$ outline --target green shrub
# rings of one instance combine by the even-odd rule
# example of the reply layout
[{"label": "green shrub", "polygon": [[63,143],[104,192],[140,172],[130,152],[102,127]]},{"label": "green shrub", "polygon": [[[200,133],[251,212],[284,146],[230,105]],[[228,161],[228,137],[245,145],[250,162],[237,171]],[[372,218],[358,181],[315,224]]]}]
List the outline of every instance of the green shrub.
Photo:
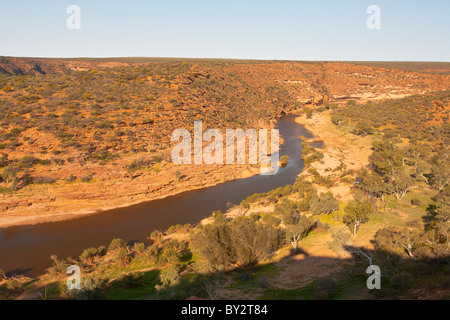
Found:
[{"label": "green shrub", "polygon": [[34,165],[39,163],[40,160],[36,158],[33,156],[25,156],[21,158],[18,163],[18,166],[22,168],[30,168]]},{"label": "green shrub", "polygon": [[33,179],[33,183],[38,184],[50,184],[56,182],[56,180],[50,177],[46,177],[40,176],[42,177],[34,177]]},{"label": "green shrub", "polygon": [[105,246],[102,246],[98,248],[92,247],[84,250],[82,254],[78,257],[82,260],[85,260],[99,256],[102,256],[106,254],[107,250]]},{"label": "green shrub", "polygon": [[117,249],[121,249],[126,247],[127,245],[127,244],[124,240],[119,238],[114,238],[110,243],[108,247],[108,251],[113,251]]},{"label": "green shrub", "polygon": [[74,297],[77,300],[101,300],[105,298],[104,291],[106,283],[105,279],[103,279],[97,276],[92,277],[88,278],[82,282],[81,290],[75,290]]},{"label": "green shrub", "polygon": [[411,204],[414,206],[420,206],[421,204],[421,203],[420,199],[419,199],[415,197],[416,198],[411,199]]},{"label": "green shrub", "polygon": [[319,300],[325,300],[330,299],[333,294],[335,293],[336,289],[336,282],[331,279],[324,279],[319,281],[318,281],[315,287],[314,295],[314,299]]},{"label": "green shrub", "polygon": [[289,157],[288,155],[285,155],[281,156],[279,161],[280,165],[280,166],[284,167],[285,166],[289,163]]},{"label": "green shrub", "polygon": [[129,273],[124,275],[117,279],[114,283],[114,285],[118,284],[118,285],[128,289],[138,288],[144,284],[144,280],[143,273]]},{"label": "green shrub", "polygon": [[406,272],[401,272],[391,277],[390,282],[391,287],[396,290],[400,292],[404,292],[411,288],[413,284],[413,278],[410,273]]},{"label": "green shrub", "polygon": [[145,253],[146,247],[144,243],[138,242],[139,243],[135,243],[133,247],[134,251],[138,254],[141,255]]}]

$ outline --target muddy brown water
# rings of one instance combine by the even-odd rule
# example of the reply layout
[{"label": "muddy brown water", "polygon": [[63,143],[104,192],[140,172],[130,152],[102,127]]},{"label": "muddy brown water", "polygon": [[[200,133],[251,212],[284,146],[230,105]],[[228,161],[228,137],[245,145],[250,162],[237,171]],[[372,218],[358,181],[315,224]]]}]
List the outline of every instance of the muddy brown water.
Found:
[{"label": "muddy brown water", "polygon": [[121,238],[129,242],[138,241],[144,241],[154,229],[165,230],[172,225],[189,223],[194,224],[211,215],[212,211],[219,210],[225,211],[229,202],[237,204],[250,195],[267,191],[293,183],[303,168],[303,162],[300,157],[302,148],[299,136],[313,137],[302,125],[295,123],[295,115],[287,115],[278,121],[277,126],[284,141],[280,148],[280,156],[286,154],[290,157],[290,161],[286,167],[280,168],[277,174],[272,176],[257,175],[249,178],[232,181],[199,190],[189,191],[158,200],[154,200],[123,208],[115,209],[66,221],[45,223],[35,225],[0,228],[0,267],[9,274],[24,274],[30,276],[42,275],[51,264],[50,255],[57,254],[59,258],[76,257],[85,249],[90,247],[107,246],[112,239]]}]

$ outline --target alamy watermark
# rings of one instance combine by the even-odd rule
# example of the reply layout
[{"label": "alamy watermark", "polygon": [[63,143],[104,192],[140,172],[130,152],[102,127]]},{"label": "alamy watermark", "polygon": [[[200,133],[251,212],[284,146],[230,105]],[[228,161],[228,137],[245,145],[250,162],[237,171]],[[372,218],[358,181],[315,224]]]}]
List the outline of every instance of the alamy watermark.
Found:
[{"label": "alamy watermark", "polygon": [[77,30],[81,29],[81,10],[79,6],[77,5],[71,5],[66,9],[66,13],[70,15],[67,19],[66,21],[66,25],[69,30]]},{"label": "alamy watermark", "polygon": [[67,280],[67,288],[70,290],[80,290],[81,288],[81,272],[80,267],[75,265],[72,265],[67,268],[66,273],[70,275]]},{"label": "alamy watermark", "polygon": [[[217,129],[208,129],[202,135],[202,121],[194,121],[194,135],[192,139],[191,134],[187,129],[176,129],[171,136],[171,141],[180,141],[172,150],[171,155],[172,162],[176,164],[212,164],[224,164],[224,155],[226,164],[234,164],[237,157],[236,164],[246,164],[246,140],[248,143],[248,164],[262,164],[260,171],[261,175],[273,175],[277,173],[279,168],[278,164],[279,160],[279,129],[270,129],[270,154],[268,147],[268,129],[248,129],[245,133],[243,129],[226,129],[225,150],[224,154],[224,141],[222,132]],[[204,149],[203,142],[210,142]],[[192,154],[192,141],[193,139],[193,157]]]},{"label": "alamy watermark", "polygon": [[375,265],[371,265],[367,268],[366,273],[370,275],[366,282],[367,288],[370,290],[377,289],[381,289],[381,270],[379,266]]},{"label": "alamy watermark", "polygon": [[372,14],[367,18],[366,23],[366,25],[368,29],[373,30],[377,30],[381,29],[381,10],[379,6],[375,5],[371,5],[367,8],[366,13],[368,14]]}]

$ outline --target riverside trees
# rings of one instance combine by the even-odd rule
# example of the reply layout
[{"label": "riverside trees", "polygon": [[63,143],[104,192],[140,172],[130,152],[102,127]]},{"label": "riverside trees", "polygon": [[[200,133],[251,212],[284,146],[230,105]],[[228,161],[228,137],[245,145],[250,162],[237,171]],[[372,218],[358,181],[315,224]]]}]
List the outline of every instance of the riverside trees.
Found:
[{"label": "riverside trees", "polygon": [[[448,105],[450,101],[450,90],[435,93],[399,99],[395,99],[360,105],[348,105],[343,108],[333,110],[332,121],[337,125],[350,124],[354,127],[352,133],[357,134],[382,134],[381,139],[376,139],[373,143],[373,153],[369,158],[374,174],[361,176],[363,183],[358,186],[368,198],[383,198],[385,194],[392,194],[397,200],[401,200],[410,189],[424,182],[441,193],[450,183],[450,171],[449,150],[450,132],[447,118],[442,112],[443,106]],[[370,126],[377,129],[370,131]]]},{"label": "riverside trees", "polygon": [[361,224],[366,223],[374,212],[371,204],[360,200],[352,200],[347,205],[344,210],[348,214],[344,218],[344,223],[348,226],[352,233],[355,238],[357,231]]},{"label": "riverside trees", "polygon": [[277,247],[278,234],[274,226],[259,220],[255,220],[250,217],[240,217],[228,222],[221,213],[216,215],[215,221],[211,224],[199,227],[199,228],[192,238],[192,248],[213,265],[223,265],[227,266],[233,264],[240,266],[250,267],[255,264],[261,259],[265,258],[271,251]]}]

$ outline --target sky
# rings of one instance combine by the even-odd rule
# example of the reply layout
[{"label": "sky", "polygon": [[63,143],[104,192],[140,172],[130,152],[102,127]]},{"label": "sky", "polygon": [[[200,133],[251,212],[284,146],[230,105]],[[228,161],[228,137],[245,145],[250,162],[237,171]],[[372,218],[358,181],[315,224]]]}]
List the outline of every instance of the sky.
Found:
[{"label": "sky", "polygon": [[[50,1],[0,0],[0,56],[57,57],[63,58],[86,57],[167,57],[289,60],[388,61],[450,61],[450,0],[409,1],[403,0],[336,0],[332,1],[314,0],[239,0],[106,0],[60,0]],[[380,29],[369,29],[366,22],[372,14],[366,11],[371,4],[380,8]],[[68,29],[67,20],[74,21],[66,10],[71,4],[80,7],[80,29]]]}]

